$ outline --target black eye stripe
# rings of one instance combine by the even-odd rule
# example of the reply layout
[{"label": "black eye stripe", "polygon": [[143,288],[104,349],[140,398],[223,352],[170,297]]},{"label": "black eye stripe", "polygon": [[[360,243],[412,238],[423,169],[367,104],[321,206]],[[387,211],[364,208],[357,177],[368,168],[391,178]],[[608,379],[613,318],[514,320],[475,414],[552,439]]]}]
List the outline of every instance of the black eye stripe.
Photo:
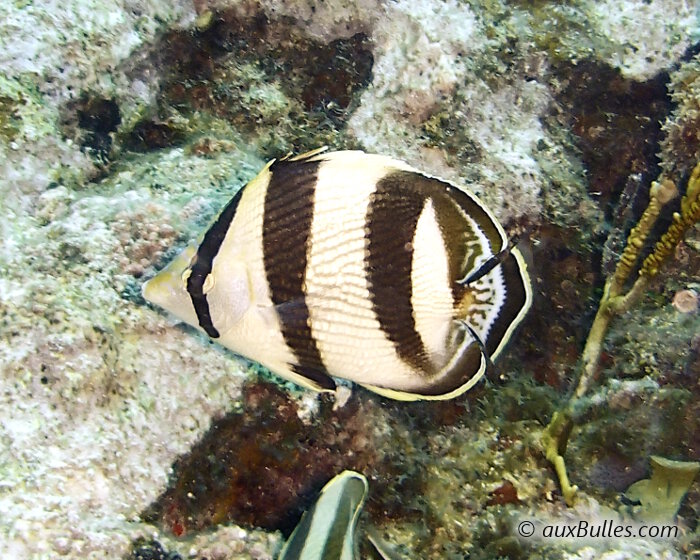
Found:
[{"label": "black eye stripe", "polygon": [[270,291],[270,296],[278,315],[282,336],[297,362],[291,369],[296,373],[310,379],[323,388],[332,389],[336,386],[327,374],[317,343],[311,329],[311,321],[306,299],[305,285],[312,220],[315,206],[314,200],[320,162],[312,161],[281,161],[271,165],[271,175],[265,196],[263,228],[263,256],[266,277]]},{"label": "black eye stripe", "polygon": [[190,296],[200,326],[211,338],[218,338],[220,334],[213,324],[207,299],[203,289],[207,276],[211,273],[214,260],[225,238],[245,189],[241,188],[227,205],[206,233],[193,259],[193,263],[190,268],[191,272],[187,280],[187,290]]}]

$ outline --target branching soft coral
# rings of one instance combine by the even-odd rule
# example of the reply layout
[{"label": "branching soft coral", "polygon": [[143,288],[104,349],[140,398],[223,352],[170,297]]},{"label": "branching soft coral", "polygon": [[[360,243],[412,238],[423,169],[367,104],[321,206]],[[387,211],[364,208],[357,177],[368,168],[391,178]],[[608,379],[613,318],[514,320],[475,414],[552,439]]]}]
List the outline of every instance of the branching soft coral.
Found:
[{"label": "branching soft coral", "polygon": [[564,409],[555,413],[543,434],[542,441],[546,457],[555,467],[566,503],[573,506],[577,487],[570,484],[563,456],[569,436],[573,428],[572,411],[586,393],[597,370],[601,354],[603,341],[613,317],[625,313],[640,299],[650,279],[654,277],[690,228],[700,221],[700,162],[694,169],[688,182],[686,193],[681,202],[680,212],[674,213],[672,223],[640,266],[638,276],[630,288],[625,288],[643,247],[664,206],[678,194],[673,182],[666,178],[652,184],[649,203],[638,223],[631,231],[624,249],[613,275],[607,280],[595,319],[591,327],[581,359],[579,383],[576,390]]}]

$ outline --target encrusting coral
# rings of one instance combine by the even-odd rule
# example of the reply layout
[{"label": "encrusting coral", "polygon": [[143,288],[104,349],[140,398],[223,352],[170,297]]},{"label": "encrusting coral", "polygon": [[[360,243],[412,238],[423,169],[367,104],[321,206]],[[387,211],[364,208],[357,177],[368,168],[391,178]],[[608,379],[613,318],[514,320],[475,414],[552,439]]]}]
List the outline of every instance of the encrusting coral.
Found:
[{"label": "encrusting coral", "polygon": [[628,280],[651,232],[657,222],[663,207],[677,196],[677,188],[669,178],[661,178],[651,186],[649,203],[638,223],[631,231],[624,249],[613,275],[606,282],[602,298],[588,336],[581,359],[579,382],[573,395],[564,408],[554,413],[541,438],[547,460],[552,463],[557,473],[564,498],[568,505],[573,505],[578,488],[570,483],[563,455],[574,424],[572,417],[575,409],[588,390],[597,371],[602,352],[602,344],[611,321],[614,317],[623,314],[639,301],[651,278],[657,275],[660,269],[690,228],[700,221],[700,162],[693,170],[688,182],[686,192],[680,204],[680,212],[674,212],[672,223],[654,246],[653,251],[641,262],[638,275],[631,287],[627,289]]}]

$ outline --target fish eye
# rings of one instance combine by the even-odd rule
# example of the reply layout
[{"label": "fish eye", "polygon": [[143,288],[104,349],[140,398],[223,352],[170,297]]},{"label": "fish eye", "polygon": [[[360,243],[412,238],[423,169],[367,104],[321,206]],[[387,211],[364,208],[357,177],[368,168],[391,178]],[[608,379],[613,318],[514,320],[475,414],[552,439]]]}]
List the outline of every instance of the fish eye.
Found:
[{"label": "fish eye", "polygon": [[192,272],[192,268],[187,268],[182,272],[181,276],[182,284],[186,286],[189,278]]},{"label": "fish eye", "polygon": [[214,286],[215,282],[214,278],[212,274],[208,274],[206,277],[204,282],[202,288],[203,293],[206,294],[211,291],[211,290]]}]

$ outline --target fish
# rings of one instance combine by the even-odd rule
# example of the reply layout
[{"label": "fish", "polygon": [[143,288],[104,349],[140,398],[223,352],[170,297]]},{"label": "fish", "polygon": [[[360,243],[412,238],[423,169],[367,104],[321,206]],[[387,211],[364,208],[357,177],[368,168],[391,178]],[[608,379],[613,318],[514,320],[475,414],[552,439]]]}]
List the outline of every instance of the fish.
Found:
[{"label": "fish", "polygon": [[329,152],[322,149],[270,161],[253,180],[237,191],[206,231],[142,287],[143,298],[198,329],[227,348],[304,387],[319,391],[335,391],[335,377],[348,380],[386,397],[399,400],[439,400],[457,397],[475,385],[499,356],[532,304],[532,289],[524,258],[491,211],[468,189],[430,175],[392,157],[358,151]]},{"label": "fish", "polygon": [[354,560],[357,554],[356,529],[357,521],[368,492],[368,482],[363,474],[346,469],[328,482],[321,491],[319,497],[311,509],[307,510],[283,547],[277,560]]}]

